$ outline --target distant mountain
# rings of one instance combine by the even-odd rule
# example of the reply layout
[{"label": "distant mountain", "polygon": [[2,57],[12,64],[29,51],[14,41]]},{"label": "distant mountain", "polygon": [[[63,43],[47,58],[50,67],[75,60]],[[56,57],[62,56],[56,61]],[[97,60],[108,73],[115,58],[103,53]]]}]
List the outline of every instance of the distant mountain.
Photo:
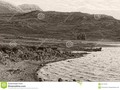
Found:
[{"label": "distant mountain", "polygon": [[7,2],[0,0],[0,13],[13,13],[20,12],[23,11],[19,8]]},{"label": "distant mountain", "polygon": [[17,6],[19,7],[25,12],[37,11],[36,10],[42,11],[42,9],[38,6],[34,4],[24,4]]},{"label": "distant mountain", "polygon": [[[118,20],[112,17],[112,16],[96,14],[90,14],[78,12],[60,12],[48,11],[46,12],[37,10],[31,12],[18,14],[13,17],[10,22],[2,21],[0,19],[0,33],[4,33],[15,34],[19,35],[20,34],[39,35],[39,37],[45,38],[49,38],[68,39],[81,39],[78,37],[84,33],[87,39],[88,40],[99,40],[103,39],[116,40],[120,40],[120,20]],[[1,18],[3,18],[3,16],[0,17]],[[4,18],[6,15],[5,13]]]}]

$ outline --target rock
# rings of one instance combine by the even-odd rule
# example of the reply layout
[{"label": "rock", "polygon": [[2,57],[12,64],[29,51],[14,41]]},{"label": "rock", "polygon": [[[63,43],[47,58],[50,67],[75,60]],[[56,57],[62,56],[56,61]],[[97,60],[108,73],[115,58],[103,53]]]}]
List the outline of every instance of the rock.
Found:
[{"label": "rock", "polygon": [[76,79],[73,79],[74,82],[76,82]]},{"label": "rock", "polygon": [[63,81],[60,77],[58,80],[58,82],[62,82]]},{"label": "rock", "polygon": [[42,78],[39,78],[39,81],[42,82],[43,81]]}]

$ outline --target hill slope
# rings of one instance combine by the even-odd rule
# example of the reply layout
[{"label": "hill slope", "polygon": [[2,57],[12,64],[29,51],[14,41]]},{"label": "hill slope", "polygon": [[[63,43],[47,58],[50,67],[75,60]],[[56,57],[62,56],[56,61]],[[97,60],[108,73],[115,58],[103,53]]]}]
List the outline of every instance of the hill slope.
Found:
[{"label": "hill slope", "polygon": [[[21,34],[25,34],[38,35],[38,37],[49,38],[68,39],[81,39],[81,36],[85,35],[86,37],[86,39],[91,40],[108,39],[113,40],[119,40],[120,38],[120,21],[113,18],[113,17],[105,15],[92,15],[84,13],[78,12],[70,12],[72,13],[65,12],[67,13],[59,12],[45,12],[37,10],[38,11],[33,11],[28,13],[18,14],[13,17],[12,18],[9,22],[4,21],[0,21],[0,32],[3,33],[17,34],[17,35]],[[2,18],[1,16],[0,18]],[[5,18],[5,15],[4,16]]]}]

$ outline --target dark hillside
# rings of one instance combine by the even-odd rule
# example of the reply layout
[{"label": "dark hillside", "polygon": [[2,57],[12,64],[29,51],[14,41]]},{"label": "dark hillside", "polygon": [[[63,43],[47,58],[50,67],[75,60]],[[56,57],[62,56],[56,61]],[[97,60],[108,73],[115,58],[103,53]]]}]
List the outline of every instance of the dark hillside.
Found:
[{"label": "dark hillside", "polygon": [[[103,15],[94,15],[78,12],[70,12],[72,13],[64,12],[66,13],[60,12],[56,12],[50,11],[46,12],[40,11],[36,10],[38,11],[33,11],[28,13],[16,14],[13,16],[11,15],[9,16],[5,14],[4,15],[0,15],[0,33],[7,33],[20,35],[23,34],[37,34],[40,36],[38,37],[49,38],[68,39],[78,39],[97,40],[102,39],[119,40],[120,38],[120,21],[115,19],[111,16]],[[3,16],[4,18],[6,17],[11,19],[8,21],[4,19],[5,20],[2,20]],[[82,37],[84,36],[85,38]]]}]

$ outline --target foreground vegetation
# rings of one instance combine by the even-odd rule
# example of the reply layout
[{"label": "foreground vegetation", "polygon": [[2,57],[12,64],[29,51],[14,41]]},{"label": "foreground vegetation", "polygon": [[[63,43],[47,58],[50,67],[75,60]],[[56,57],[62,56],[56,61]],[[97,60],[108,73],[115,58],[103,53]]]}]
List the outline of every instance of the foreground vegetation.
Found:
[{"label": "foreground vegetation", "polygon": [[36,73],[38,69],[48,63],[55,62],[68,59],[74,58],[81,57],[85,54],[88,54],[86,53],[71,53],[71,51],[70,50],[66,50],[62,48],[56,47],[44,46],[38,47],[40,46],[20,45],[14,46],[4,45],[0,45],[0,74],[1,72],[0,79],[2,81],[36,81]]},{"label": "foreground vegetation", "polygon": [[6,46],[0,46],[0,62],[4,64],[5,64],[5,60],[8,59],[13,62],[17,62],[25,60],[35,61],[39,61],[43,63],[43,64],[48,62],[55,61],[63,60],[73,58],[75,58],[83,55],[81,54],[78,55],[78,54],[71,53],[70,50],[66,50],[61,48],[53,47],[45,47],[29,46],[18,46],[14,47]]},{"label": "foreground vegetation", "polygon": [[[55,39],[31,38],[27,37],[17,38],[13,36],[13,37],[9,35],[1,35],[0,48],[0,74],[1,72],[0,79],[2,81],[40,81],[35,77],[37,76],[36,73],[40,68],[49,63],[56,62],[63,60],[64,60],[83,57],[84,55],[89,54],[86,52],[90,51],[94,51],[92,49],[99,45],[90,42],[86,42],[71,40],[61,40]],[[74,53],[72,52],[75,51],[80,51],[82,52]]]}]

